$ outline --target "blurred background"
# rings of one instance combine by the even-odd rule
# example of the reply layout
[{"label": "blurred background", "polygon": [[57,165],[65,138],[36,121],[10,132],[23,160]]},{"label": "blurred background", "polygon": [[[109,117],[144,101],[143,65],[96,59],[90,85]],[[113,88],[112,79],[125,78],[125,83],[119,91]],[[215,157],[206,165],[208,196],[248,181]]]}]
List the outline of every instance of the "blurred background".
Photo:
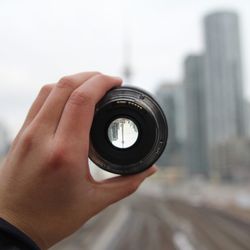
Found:
[{"label": "blurred background", "polygon": [[[125,83],[143,88],[154,94],[166,114],[169,125],[169,139],[167,148],[157,163],[159,170],[157,174],[144,183],[137,193],[117,204],[110,207],[90,221],[72,236],[55,246],[53,250],[138,250],[142,249],[197,250],[239,250],[250,249],[250,75],[250,9],[248,0],[143,0],[91,0],[73,0],[13,1],[1,0],[0,8],[0,158],[3,159],[31,104],[42,85],[58,81],[62,76],[82,71],[96,70],[109,74],[122,76]],[[92,165],[93,176],[104,179],[107,174]]]}]

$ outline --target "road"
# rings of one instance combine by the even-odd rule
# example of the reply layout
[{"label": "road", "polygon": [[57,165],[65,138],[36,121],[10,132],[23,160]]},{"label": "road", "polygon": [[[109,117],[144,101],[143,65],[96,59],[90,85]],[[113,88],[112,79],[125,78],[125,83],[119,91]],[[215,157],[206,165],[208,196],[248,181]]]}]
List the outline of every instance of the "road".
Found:
[{"label": "road", "polygon": [[166,195],[153,195],[146,192],[138,192],[138,193],[107,209],[87,224],[71,237],[55,246],[51,250],[139,250],[236,250],[250,250],[250,224],[222,211],[200,205],[195,205],[186,201],[170,198]]}]

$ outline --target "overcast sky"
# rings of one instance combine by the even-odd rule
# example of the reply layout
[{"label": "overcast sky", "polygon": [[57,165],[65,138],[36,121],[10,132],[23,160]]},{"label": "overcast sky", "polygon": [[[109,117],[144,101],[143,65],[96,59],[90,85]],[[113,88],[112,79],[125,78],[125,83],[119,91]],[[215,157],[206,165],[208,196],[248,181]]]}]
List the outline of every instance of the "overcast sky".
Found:
[{"label": "overcast sky", "polygon": [[61,76],[79,71],[96,70],[109,74],[120,75],[122,70],[124,55],[123,50],[125,41],[129,42],[131,50],[130,59],[134,74],[132,81],[134,85],[140,86],[153,92],[158,84],[163,81],[182,82],[182,66],[185,56],[191,53],[201,53],[203,49],[203,38],[202,21],[205,14],[217,10],[234,10],[239,13],[241,22],[241,34],[243,49],[244,79],[246,95],[250,97],[250,75],[248,71],[250,67],[250,5],[249,0],[129,0],[69,0],[45,0],[41,1],[27,0],[0,0],[0,118],[8,127],[12,135],[16,133],[22,122],[26,112],[37,92],[43,84],[57,81]]}]

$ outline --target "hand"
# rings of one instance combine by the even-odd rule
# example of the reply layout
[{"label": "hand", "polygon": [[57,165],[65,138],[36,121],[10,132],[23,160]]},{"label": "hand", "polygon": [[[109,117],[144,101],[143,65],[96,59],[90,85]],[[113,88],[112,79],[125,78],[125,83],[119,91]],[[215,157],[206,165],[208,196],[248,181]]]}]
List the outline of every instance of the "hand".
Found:
[{"label": "hand", "polygon": [[42,249],[46,249],[75,231],[96,214],[111,204],[129,195],[135,191],[145,178],[154,173],[156,169],[152,167],[144,172],[136,175],[125,177],[121,176],[112,178],[99,182],[95,181],[90,174],[88,163],[89,136],[96,103],[102,98],[109,89],[121,85],[121,79],[94,72],[87,72],[61,78],[57,84],[45,85],[41,90],[37,98],[33,104],[19,133],[14,141],[3,165],[0,169],[0,216],[14,225],[32,238]]}]

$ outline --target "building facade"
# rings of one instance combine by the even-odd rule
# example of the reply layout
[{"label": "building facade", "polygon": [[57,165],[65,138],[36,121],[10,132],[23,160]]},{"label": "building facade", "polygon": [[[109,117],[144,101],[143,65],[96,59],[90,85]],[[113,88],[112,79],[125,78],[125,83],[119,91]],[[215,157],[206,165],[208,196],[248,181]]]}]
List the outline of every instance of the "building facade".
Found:
[{"label": "building facade", "polygon": [[230,140],[245,136],[244,105],[243,90],[242,71],[239,24],[238,15],[232,12],[217,12],[206,16],[204,21],[206,50],[205,55],[205,81],[204,98],[205,104],[206,142],[208,149],[209,166],[214,174],[223,178],[223,169],[226,169],[226,152],[219,152],[216,147]]},{"label": "building facade", "polygon": [[187,123],[187,132],[186,147],[185,154],[186,164],[188,168],[188,172],[193,175],[195,174],[199,174],[207,177],[209,172],[208,167],[206,147],[206,136],[205,129],[206,131],[205,113],[204,90],[205,86],[204,71],[204,55],[191,55],[186,58],[184,65],[184,83],[185,95]]},{"label": "building facade", "polygon": [[156,92],[156,97],[166,116],[168,122],[168,126],[169,134],[167,146],[165,150],[159,160],[157,165],[164,166],[178,166],[183,165],[183,143],[185,139],[185,128],[186,124],[184,106],[183,93],[183,87],[181,84],[173,83],[165,83],[160,86]]}]

